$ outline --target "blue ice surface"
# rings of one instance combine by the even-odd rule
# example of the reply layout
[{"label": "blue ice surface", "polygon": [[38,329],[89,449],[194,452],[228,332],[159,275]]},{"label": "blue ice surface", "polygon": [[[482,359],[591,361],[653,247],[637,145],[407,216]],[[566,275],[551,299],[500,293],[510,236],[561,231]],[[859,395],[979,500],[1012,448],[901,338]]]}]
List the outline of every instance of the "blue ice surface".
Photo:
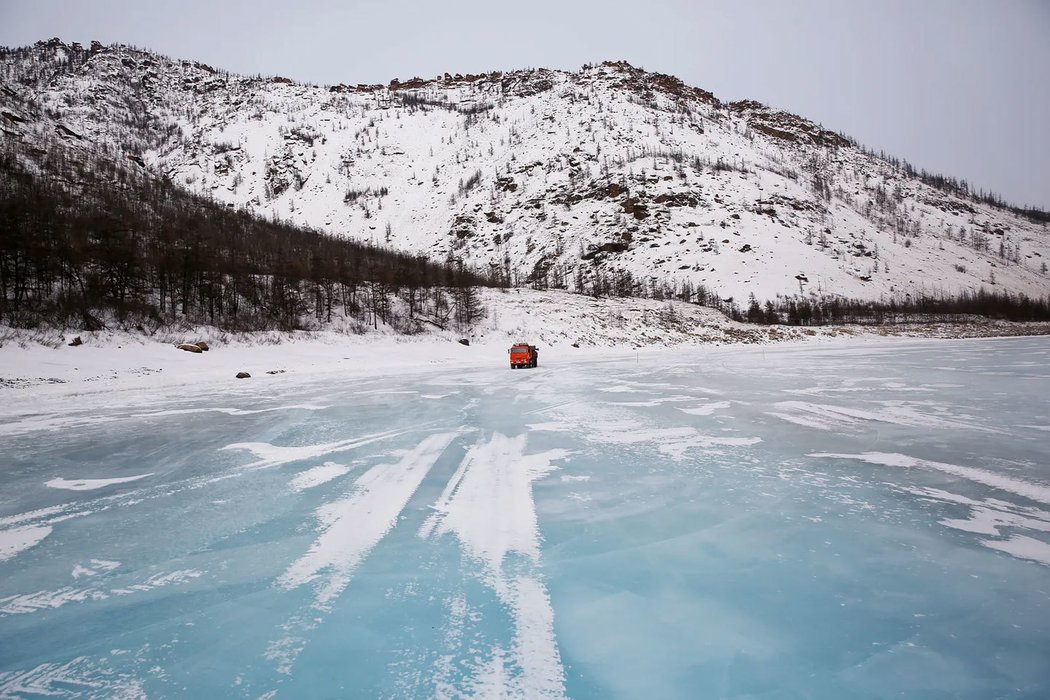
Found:
[{"label": "blue ice surface", "polygon": [[[283,375],[237,384],[236,392],[94,403],[48,417],[30,411],[0,436],[0,529],[51,527],[39,543],[0,561],[0,697],[280,697],[865,698],[1050,698],[1050,338],[1024,338],[751,348],[685,348],[591,362],[547,351],[540,368],[526,371],[494,367],[324,382]],[[113,479],[145,474],[141,479],[80,491],[45,486],[51,479]],[[315,449],[279,460],[264,445]],[[314,555],[329,563],[305,576],[297,567]],[[223,447],[262,442],[261,453]]]}]

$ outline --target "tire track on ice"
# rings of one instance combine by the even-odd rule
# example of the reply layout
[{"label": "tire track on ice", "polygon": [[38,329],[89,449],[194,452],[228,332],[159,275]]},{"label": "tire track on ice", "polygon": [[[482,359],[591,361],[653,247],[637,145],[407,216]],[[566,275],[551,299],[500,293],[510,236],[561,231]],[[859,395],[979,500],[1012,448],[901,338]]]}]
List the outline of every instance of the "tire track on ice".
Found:
[{"label": "tire track on ice", "polygon": [[[453,533],[467,556],[483,565],[482,579],[511,614],[514,626],[511,650],[495,645],[486,659],[473,665],[471,678],[454,679],[446,663],[437,669],[436,688],[439,697],[475,696],[521,698],[559,698],[565,696],[565,675],[553,629],[554,612],[540,573],[540,535],[531,484],[557,468],[551,463],[571,454],[564,449],[525,456],[526,435],[511,438],[497,433],[487,442],[472,447],[433,507],[435,511],[422,525],[418,535],[425,540]],[[462,638],[461,630],[449,638]]]},{"label": "tire track on ice", "polygon": [[277,671],[287,675],[307,642],[306,635],[319,624],[318,614],[330,611],[333,602],[349,584],[358,566],[395,525],[401,513],[432,467],[458,433],[452,432],[430,435],[396,462],[376,465],[360,476],[347,497],[321,506],[314,512],[321,525],[321,531],[306,553],[291,564],[276,580],[276,586],[289,590],[314,583],[314,598],[308,609],[294,616],[282,626],[285,636],[270,643],[264,655],[269,660],[277,663]]},{"label": "tire track on ice", "polygon": [[276,581],[279,586],[290,589],[319,580],[314,605],[323,609],[346,588],[354,569],[394,526],[398,517],[440,455],[452,441],[456,433],[430,435],[395,464],[377,464],[358,478],[351,493],[347,498],[323,505],[315,512],[323,530],[305,555],[294,562]]}]

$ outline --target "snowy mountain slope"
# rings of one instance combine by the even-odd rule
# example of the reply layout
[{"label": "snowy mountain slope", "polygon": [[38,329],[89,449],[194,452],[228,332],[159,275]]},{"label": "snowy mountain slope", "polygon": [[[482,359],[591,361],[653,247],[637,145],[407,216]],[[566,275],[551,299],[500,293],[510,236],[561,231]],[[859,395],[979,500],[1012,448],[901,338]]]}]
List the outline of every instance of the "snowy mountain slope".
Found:
[{"label": "snowy mountain slope", "polygon": [[[872,299],[993,287],[1042,297],[1049,290],[1050,233],[1043,224],[933,188],[812,122],[750,102],[723,104],[709,93],[619,62],[585,67],[575,73],[541,70],[394,81],[388,86],[308,86],[277,78],[237,77],[191,61],[178,61],[124,46],[82,48],[55,40],[0,55],[4,138],[73,140],[134,162],[193,191],[233,206],[440,259],[452,256],[503,274],[513,283],[591,291],[637,291],[639,283],[673,282],[688,291],[700,284],[741,300],[812,292]],[[11,107],[28,98],[48,119]]]}]

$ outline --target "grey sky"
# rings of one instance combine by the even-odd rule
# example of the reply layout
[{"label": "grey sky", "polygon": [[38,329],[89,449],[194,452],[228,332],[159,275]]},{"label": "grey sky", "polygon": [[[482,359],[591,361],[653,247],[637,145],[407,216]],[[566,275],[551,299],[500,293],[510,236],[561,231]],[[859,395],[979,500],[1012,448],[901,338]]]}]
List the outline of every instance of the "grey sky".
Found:
[{"label": "grey sky", "polygon": [[0,45],[19,46],[55,36],[70,41],[124,42],[246,74],[275,74],[315,83],[384,83],[394,78],[532,67],[575,69],[587,62],[624,59],[645,69],[673,74],[726,100],[749,98],[795,112],[929,170],[967,179],[975,186],[997,191],[1013,203],[1050,207],[1050,0],[889,0],[866,2],[819,0],[733,2],[536,0],[508,3],[479,0],[457,2],[258,0],[154,2],[143,0],[0,0]]}]

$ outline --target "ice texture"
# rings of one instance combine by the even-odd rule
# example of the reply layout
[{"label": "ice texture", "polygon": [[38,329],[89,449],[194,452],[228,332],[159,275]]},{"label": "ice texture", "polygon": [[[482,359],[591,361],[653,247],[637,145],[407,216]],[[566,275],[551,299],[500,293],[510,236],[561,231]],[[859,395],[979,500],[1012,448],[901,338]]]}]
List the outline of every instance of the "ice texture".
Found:
[{"label": "ice texture", "polygon": [[419,372],[316,381],[283,374],[278,393],[261,380],[226,393],[191,387],[160,404],[143,385],[115,393],[73,423],[58,408],[28,407],[5,424],[0,446],[4,487],[0,502],[0,697],[797,698],[1050,698],[1050,338],[992,340],[863,342],[755,348],[695,347],[582,360],[549,348],[539,369],[421,367]]}]

